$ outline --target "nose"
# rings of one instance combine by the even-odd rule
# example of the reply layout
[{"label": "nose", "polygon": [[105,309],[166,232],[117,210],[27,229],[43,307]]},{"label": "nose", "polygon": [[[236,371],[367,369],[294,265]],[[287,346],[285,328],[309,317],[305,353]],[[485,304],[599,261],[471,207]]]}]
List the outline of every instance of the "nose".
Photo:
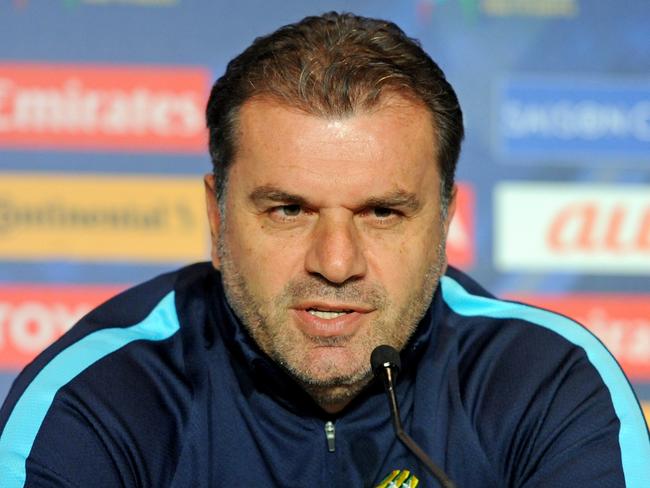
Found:
[{"label": "nose", "polygon": [[351,215],[347,216],[335,216],[321,215],[312,233],[310,246],[305,258],[305,268],[309,273],[318,274],[332,283],[341,284],[350,279],[359,278],[366,274],[367,264],[360,235]]}]

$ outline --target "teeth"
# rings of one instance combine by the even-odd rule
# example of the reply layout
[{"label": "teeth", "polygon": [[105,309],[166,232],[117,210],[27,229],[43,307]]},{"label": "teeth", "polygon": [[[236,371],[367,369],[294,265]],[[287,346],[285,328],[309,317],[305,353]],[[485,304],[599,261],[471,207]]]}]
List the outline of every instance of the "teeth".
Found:
[{"label": "teeth", "polygon": [[312,315],[320,318],[327,319],[331,319],[336,318],[343,315],[347,313],[348,312],[327,311],[323,311],[311,309],[307,311]]}]

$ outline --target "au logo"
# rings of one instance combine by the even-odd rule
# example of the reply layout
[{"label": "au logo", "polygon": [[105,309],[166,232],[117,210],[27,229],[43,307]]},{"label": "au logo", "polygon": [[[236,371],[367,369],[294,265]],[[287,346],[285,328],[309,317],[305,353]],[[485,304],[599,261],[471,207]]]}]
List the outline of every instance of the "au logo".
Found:
[{"label": "au logo", "polygon": [[419,483],[418,478],[408,470],[394,470],[378,484],[376,488],[415,488]]}]

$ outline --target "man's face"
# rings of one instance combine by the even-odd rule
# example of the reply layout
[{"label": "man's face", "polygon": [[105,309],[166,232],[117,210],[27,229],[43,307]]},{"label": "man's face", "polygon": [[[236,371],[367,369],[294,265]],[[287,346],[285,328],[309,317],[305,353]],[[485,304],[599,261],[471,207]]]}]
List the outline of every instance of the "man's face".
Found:
[{"label": "man's face", "polygon": [[[369,360],[372,349],[383,343],[402,349],[428,307],[444,265],[444,244],[449,218],[442,220],[440,187],[431,117],[427,109],[395,96],[374,109],[344,118],[324,118],[304,113],[272,101],[259,99],[246,102],[241,109],[236,156],[230,170],[222,209],[214,199],[214,180],[206,176],[209,215],[213,237],[213,264],[221,270],[228,301],[262,350],[286,368],[327,411],[339,411],[368,381],[371,375]],[[453,201],[448,215],[453,214]]]}]

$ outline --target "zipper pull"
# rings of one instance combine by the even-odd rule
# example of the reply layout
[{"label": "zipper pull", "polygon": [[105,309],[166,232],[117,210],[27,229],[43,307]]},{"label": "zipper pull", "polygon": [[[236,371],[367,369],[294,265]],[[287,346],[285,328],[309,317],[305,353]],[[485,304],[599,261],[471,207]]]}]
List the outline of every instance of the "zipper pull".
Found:
[{"label": "zipper pull", "polygon": [[330,452],[335,452],[335,427],[333,421],[327,421],[324,428],[327,442],[328,450]]}]

